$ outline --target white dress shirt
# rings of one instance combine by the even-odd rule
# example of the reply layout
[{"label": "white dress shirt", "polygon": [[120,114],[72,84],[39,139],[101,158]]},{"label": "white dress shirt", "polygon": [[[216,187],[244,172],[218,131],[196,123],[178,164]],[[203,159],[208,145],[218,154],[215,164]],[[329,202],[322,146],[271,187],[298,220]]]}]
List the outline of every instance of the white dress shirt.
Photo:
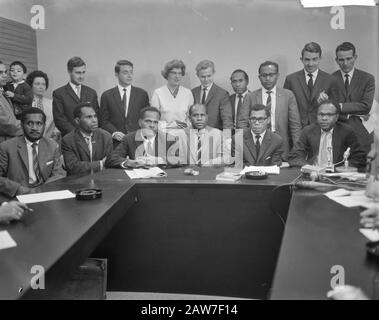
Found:
[{"label": "white dress shirt", "polygon": [[130,98],[131,89],[131,85],[126,86],[128,87],[123,87],[119,85],[118,84],[118,89],[120,94],[121,100],[122,101],[124,93],[124,89],[126,89],[125,94],[126,92],[126,103],[125,114],[125,118],[127,117],[128,109]]},{"label": "white dress shirt", "polygon": [[[34,171],[33,160],[33,148],[32,146],[33,142],[29,141],[26,137],[25,139],[27,148],[28,160],[28,166],[29,180],[29,184],[33,184],[36,183],[37,179],[36,175]],[[38,156],[39,148],[39,140],[34,142],[37,143],[36,151]]]},{"label": "white dress shirt", "polygon": [[267,91],[271,91],[271,131],[273,131],[273,133],[276,129],[275,114],[276,106],[276,86],[270,90],[268,90],[262,87],[262,102],[265,106],[267,101],[268,95]]}]

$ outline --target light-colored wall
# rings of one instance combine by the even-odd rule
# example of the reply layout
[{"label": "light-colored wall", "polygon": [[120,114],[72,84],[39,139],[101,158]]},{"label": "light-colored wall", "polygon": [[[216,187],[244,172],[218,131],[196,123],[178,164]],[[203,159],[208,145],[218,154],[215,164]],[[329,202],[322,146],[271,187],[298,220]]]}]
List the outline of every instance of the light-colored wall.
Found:
[{"label": "light-colored wall", "polygon": [[[135,65],[135,85],[145,88],[151,97],[153,89],[166,83],[160,74],[164,63],[174,58],[182,59],[185,63],[188,71],[183,83],[186,87],[193,87],[199,84],[194,71],[197,62],[203,59],[212,59],[216,65],[216,82],[231,92],[229,79],[231,71],[237,68],[245,69],[251,77],[250,89],[256,89],[259,85],[257,77],[257,69],[260,63],[268,59],[276,60],[280,65],[280,76],[279,85],[283,84],[285,75],[301,68],[300,52],[304,44],[310,41],[316,41],[322,46],[323,54],[321,68],[328,72],[334,71],[337,67],[334,61],[335,46],[344,41],[351,41],[356,45],[359,57],[356,66],[378,76],[378,8],[345,7],[345,30],[332,30],[330,26],[331,15],[330,8],[310,9],[303,9],[298,0],[222,0],[106,0],[43,0],[37,2],[46,6],[46,30],[37,30],[38,58],[39,68],[48,73],[51,80],[51,90],[67,82],[66,63],[71,56],[80,55],[87,63],[87,84],[96,89],[99,94],[115,84],[113,69],[115,61],[122,58],[130,59]],[[20,0],[15,1],[1,0],[0,4],[5,2],[12,3],[20,1],[24,6],[20,17],[30,16],[30,1]],[[8,6],[7,15],[17,16],[13,10]],[[19,6],[14,5],[14,10],[21,10]],[[4,11],[0,9],[0,15],[4,16]]]}]

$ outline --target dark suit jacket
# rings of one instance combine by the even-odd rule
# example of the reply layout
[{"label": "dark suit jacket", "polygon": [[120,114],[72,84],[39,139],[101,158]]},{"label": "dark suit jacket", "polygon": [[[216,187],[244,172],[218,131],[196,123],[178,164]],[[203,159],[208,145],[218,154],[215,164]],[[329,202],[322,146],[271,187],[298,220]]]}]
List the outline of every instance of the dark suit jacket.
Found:
[{"label": "dark suit jacket", "polygon": [[344,122],[347,122],[354,130],[357,136],[359,143],[363,145],[368,153],[372,139],[370,139],[369,134],[363,125],[361,120],[357,115],[366,115],[370,112],[373,102],[375,91],[375,79],[371,74],[355,68],[347,93],[344,85],[344,81],[340,69],[332,74],[337,79],[338,95],[338,102],[342,104],[342,111],[339,119]]},{"label": "dark suit jacket", "polygon": [[[300,136],[301,126],[299,113],[295,97],[290,90],[282,89],[277,87],[276,92],[275,125],[275,132],[281,136],[283,140],[283,152],[282,156],[283,160],[287,161],[290,148],[292,146],[296,143]],[[238,127],[245,128],[249,127],[249,111],[251,106],[257,104],[262,104],[262,88],[247,94],[241,109],[240,124],[239,122]]]},{"label": "dark suit jacket", "polygon": [[[235,93],[229,96],[231,105],[232,116],[233,124],[235,123],[236,115],[235,105],[236,101],[236,97],[237,95]],[[244,128],[248,126],[241,126],[241,127],[238,125],[244,124],[244,120],[242,119],[243,115],[242,113],[243,109],[243,103],[241,107],[239,110],[238,110],[236,126],[236,128]],[[245,102],[247,97],[250,93],[250,91],[248,91],[248,92],[243,100],[243,102]]]},{"label": "dark suit jacket", "polygon": [[74,119],[73,112],[76,106],[81,102],[91,102],[92,105],[97,113],[99,109],[98,101],[96,91],[91,88],[84,85],[81,86],[81,95],[80,99],[73,90],[69,83],[68,84],[57,89],[53,91],[53,112],[54,122],[56,126],[60,131],[62,135],[62,137],[73,130],[76,126]]},{"label": "dark suit jacket", "polygon": [[11,101],[4,96],[0,95],[0,143],[6,140],[23,134],[19,120],[17,120],[14,114],[14,110]]},{"label": "dark suit jacket", "polygon": [[100,104],[100,117],[102,125],[102,128],[112,134],[117,131],[122,132],[126,134],[130,132],[135,131],[140,127],[138,125],[139,113],[141,109],[149,105],[149,100],[148,95],[145,90],[137,87],[131,86],[130,97],[128,107],[127,117],[125,119],[125,108],[122,104],[122,97],[121,97],[117,86],[104,92],[101,97]]},{"label": "dark suit jacket", "polygon": [[[351,148],[349,160],[349,165],[359,168],[365,167],[366,161],[365,153],[360,145],[354,132],[350,126],[337,122],[334,128],[332,136],[333,162],[337,163],[343,160],[343,155],[347,148]],[[289,155],[289,162],[291,166],[302,166],[306,164],[314,164],[318,157],[321,134],[321,127],[316,123],[303,128],[303,129],[299,140]]]},{"label": "dark suit jacket", "polygon": [[[0,144],[0,192],[5,194],[10,197],[14,197],[15,196],[20,185],[27,186],[29,182],[28,163],[28,156],[26,142],[24,136],[20,136],[6,141]],[[64,177],[65,173],[62,167],[62,160],[58,144],[53,140],[48,138],[42,137],[39,142],[38,151],[39,169],[44,183],[56,180]]]},{"label": "dark suit jacket", "polygon": [[113,150],[112,136],[108,132],[100,128],[93,133],[92,144],[92,162],[91,162],[89,149],[85,140],[79,129],[76,129],[67,134],[62,140],[62,151],[66,168],[68,175],[80,173],[90,173],[91,169],[95,172],[100,170],[100,161],[105,157],[109,158]]},{"label": "dark suit jacket", "polygon": [[20,118],[22,111],[26,109],[27,108],[31,107],[33,100],[33,93],[31,87],[25,82],[22,83],[18,85],[17,86],[15,90],[12,82],[8,82],[4,88],[7,91],[11,91],[15,94],[13,98],[11,98],[13,104],[14,110],[14,112],[17,118]]},{"label": "dark suit jacket", "polygon": [[[145,149],[144,151],[143,140],[141,130],[137,130],[126,135],[116,149],[112,152],[111,157],[107,159],[106,164],[107,167],[113,167],[120,168],[121,164],[126,160],[126,157],[129,157],[129,159],[133,160],[144,155]],[[161,158],[166,161],[168,157],[168,151],[173,144],[175,143],[176,139],[168,134],[158,132],[158,133],[155,139],[155,147],[154,145],[155,156]]]},{"label": "dark suit jacket", "polygon": [[299,71],[291,74],[286,77],[284,85],[284,88],[292,91],[295,95],[300,115],[302,127],[317,121],[317,112],[318,104],[317,99],[320,93],[323,91],[328,95],[330,99],[336,100],[338,96],[336,80],[333,76],[321,70],[319,70],[312,92],[312,96],[309,96],[309,92],[306,81],[304,70],[303,69]]},{"label": "dark suit jacket", "polygon": [[[232,113],[232,107],[230,103],[229,96],[228,92],[220,87],[213,83],[212,87],[208,93],[205,103],[207,108],[208,116],[208,125],[211,127],[217,128],[221,130],[234,127]],[[191,90],[193,94],[195,103],[201,103],[201,85]]]},{"label": "dark suit jacket", "polygon": [[[257,156],[257,152],[252,134],[250,128],[246,128],[243,132],[243,163],[248,165],[263,166],[276,165],[280,166],[282,162],[283,144],[283,139],[277,134],[267,130],[261,143],[259,154]],[[236,147],[235,141],[235,137],[233,137],[232,148],[232,153],[236,158],[235,162],[240,163],[241,152],[240,148]]]}]

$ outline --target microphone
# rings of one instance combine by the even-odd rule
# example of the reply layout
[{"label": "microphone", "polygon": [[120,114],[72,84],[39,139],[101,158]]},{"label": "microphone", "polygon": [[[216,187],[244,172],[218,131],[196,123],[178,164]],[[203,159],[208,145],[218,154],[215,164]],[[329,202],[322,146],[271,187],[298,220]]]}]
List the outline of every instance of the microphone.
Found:
[{"label": "microphone", "polygon": [[357,168],[349,166],[349,163],[348,158],[350,157],[350,153],[351,149],[349,146],[344,153],[343,155],[343,159],[344,160],[340,161],[344,163],[344,166],[337,167],[336,170],[336,171],[340,173],[347,172],[357,172]]},{"label": "microphone", "polygon": [[350,155],[350,150],[351,150],[349,146],[344,153],[343,158],[344,159],[344,163],[345,167],[348,167],[349,166],[348,159]]}]

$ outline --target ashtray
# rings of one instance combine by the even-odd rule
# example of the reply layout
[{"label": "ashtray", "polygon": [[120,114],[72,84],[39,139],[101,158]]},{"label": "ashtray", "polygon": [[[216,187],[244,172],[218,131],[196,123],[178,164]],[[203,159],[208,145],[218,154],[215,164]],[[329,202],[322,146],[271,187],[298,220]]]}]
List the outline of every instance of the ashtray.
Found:
[{"label": "ashtray", "polygon": [[84,189],[81,189],[76,191],[76,199],[81,200],[92,200],[96,199],[101,198],[102,194],[102,190],[101,189],[93,188],[88,188]]},{"label": "ashtray", "polygon": [[250,171],[252,172],[247,172],[245,175],[246,179],[259,180],[267,179],[268,175],[268,174],[262,171]]}]

